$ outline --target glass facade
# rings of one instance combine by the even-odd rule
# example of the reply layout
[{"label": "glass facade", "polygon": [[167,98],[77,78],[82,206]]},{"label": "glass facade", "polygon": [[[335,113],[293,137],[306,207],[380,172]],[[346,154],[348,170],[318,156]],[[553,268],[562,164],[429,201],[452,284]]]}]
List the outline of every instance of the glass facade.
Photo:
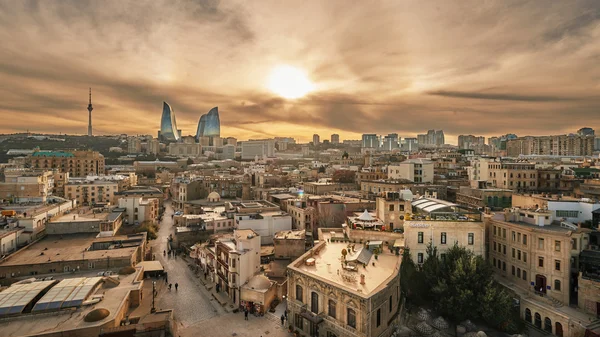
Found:
[{"label": "glass facade", "polygon": [[160,133],[164,140],[173,141],[179,141],[180,135],[177,128],[175,114],[169,104],[163,101],[163,111],[161,119],[161,124]]},{"label": "glass facade", "polygon": [[206,114],[201,116],[198,125],[196,137],[198,140],[201,137],[211,137],[211,141],[213,137],[220,137],[220,120],[218,111],[218,107],[214,107]]}]

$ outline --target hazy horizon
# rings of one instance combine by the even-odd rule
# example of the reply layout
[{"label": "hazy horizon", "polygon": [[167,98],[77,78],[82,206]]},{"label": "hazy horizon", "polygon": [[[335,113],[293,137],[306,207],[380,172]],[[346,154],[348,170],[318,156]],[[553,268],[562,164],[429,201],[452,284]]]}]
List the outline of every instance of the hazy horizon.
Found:
[{"label": "hazy horizon", "polygon": [[[443,129],[448,143],[456,144],[457,135],[466,134],[489,137],[513,132],[520,136],[574,133],[580,127],[600,128],[600,1],[547,2],[535,1],[354,2],[350,7],[346,1],[259,1],[72,1],[16,1],[0,3],[0,37],[4,43],[0,53],[0,114],[5,118],[0,133],[19,132],[85,134],[87,130],[88,87],[93,87],[93,134],[157,134],[164,100],[171,104],[184,135],[194,135],[199,117],[215,106],[219,107],[222,136],[242,139],[287,136],[306,142],[316,133],[326,140],[335,132],[343,139],[360,139],[361,133],[398,133],[403,139],[431,129]],[[268,83],[274,68],[284,65],[300,70],[310,83],[300,97],[290,99]]]}]

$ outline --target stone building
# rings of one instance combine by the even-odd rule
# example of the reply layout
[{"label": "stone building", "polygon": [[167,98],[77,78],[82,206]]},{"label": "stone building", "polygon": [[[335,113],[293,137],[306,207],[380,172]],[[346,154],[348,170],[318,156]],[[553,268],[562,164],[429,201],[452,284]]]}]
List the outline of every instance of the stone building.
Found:
[{"label": "stone building", "polygon": [[[521,318],[541,329],[558,336],[575,336],[582,332],[590,322],[586,314],[570,307],[580,305],[578,295],[579,269],[578,262],[580,254],[587,244],[589,230],[581,229],[570,223],[553,221],[552,212],[543,210],[530,210],[517,208],[486,218],[487,236],[489,251],[489,259],[494,268],[498,280],[517,295],[521,302]],[[585,290],[589,284],[582,282]]]},{"label": "stone building", "polygon": [[[344,229],[345,233],[354,243],[351,248],[340,239],[345,237],[341,229],[331,229],[319,228],[319,235],[322,239],[319,244],[293,262],[288,268],[288,296],[289,324],[303,336],[353,337],[364,336],[390,336],[392,327],[399,317],[400,307],[400,292],[399,271],[401,260],[400,256],[392,253],[390,247],[399,235],[391,233]],[[367,246],[357,242],[372,240],[374,244]],[[346,250],[347,254],[343,255],[342,250]]]},{"label": "stone building", "polygon": [[105,173],[105,159],[103,155],[95,151],[72,151],[68,152],[56,151],[37,151],[26,159],[32,168],[57,169],[63,172],[68,172],[71,177],[84,177],[90,175],[101,175]]}]

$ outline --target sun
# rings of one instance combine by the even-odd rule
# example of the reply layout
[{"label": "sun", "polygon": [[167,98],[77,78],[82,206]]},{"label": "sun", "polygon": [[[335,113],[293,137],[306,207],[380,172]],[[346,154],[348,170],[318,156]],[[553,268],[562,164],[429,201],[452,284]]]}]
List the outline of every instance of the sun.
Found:
[{"label": "sun", "polygon": [[302,70],[292,66],[286,65],[280,65],[273,69],[270,75],[268,83],[268,89],[278,95],[287,99],[294,99],[302,97],[314,90],[314,86],[306,75]]}]

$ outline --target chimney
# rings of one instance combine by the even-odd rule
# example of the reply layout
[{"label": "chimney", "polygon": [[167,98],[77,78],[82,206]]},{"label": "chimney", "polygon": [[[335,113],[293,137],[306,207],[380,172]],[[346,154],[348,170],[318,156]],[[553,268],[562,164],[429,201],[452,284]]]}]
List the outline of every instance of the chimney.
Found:
[{"label": "chimney", "polygon": [[360,276],[360,284],[363,285],[365,284],[365,276],[366,275],[362,274]]}]

